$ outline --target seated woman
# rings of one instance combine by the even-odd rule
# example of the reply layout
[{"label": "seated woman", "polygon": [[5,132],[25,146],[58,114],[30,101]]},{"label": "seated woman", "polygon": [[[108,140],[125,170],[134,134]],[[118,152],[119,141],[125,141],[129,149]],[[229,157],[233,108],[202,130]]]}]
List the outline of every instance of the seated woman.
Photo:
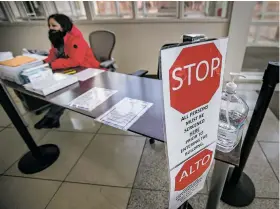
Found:
[{"label": "seated woman", "polygon": [[[49,39],[52,45],[48,57],[43,61],[48,64],[54,71],[58,69],[62,69],[74,67],[99,68],[100,64],[96,59],[91,49],[83,37],[82,33],[79,30],[72,22],[68,16],[61,14],[54,14],[48,17]],[[64,111],[64,108],[56,105],[52,105],[47,114],[34,126],[36,129],[47,128],[56,128],[60,127],[59,120]]]}]

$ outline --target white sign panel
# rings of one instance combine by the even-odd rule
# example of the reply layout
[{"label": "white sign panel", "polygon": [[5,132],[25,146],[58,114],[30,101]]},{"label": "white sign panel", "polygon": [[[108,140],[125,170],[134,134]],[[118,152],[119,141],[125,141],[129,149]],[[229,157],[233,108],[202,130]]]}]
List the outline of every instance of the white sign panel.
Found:
[{"label": "white sign panel", "polygon": [[214,157],[216,144],[221,96],[222,81],[225,62],[227,43],[227,38],[165,49],[161,51],[161,59],[164,100],[165,122],[170,178],[170,198],[169,209],[178,209],[184,202],[203,188],[206,178]]}]

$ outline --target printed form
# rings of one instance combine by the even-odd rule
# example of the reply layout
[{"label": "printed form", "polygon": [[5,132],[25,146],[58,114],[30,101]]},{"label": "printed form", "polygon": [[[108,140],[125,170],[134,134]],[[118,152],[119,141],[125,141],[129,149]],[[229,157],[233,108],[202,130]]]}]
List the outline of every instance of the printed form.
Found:
[{"label": "printed form", "polygon": [[135,99],[131,99],[131,98],[126,97],[123,99],[103,114],[96,119],[98,121],[105,124],[124,130],[126,130],[142,116],[153,104],[151,103]]},{"label": "printed form", "polygon": [[78,97],[73,100],[69,103],[69,106],[88,111],[91,111],[101,104],[118,91],[116,90],[107,89],[96,87],[94,87]]}]

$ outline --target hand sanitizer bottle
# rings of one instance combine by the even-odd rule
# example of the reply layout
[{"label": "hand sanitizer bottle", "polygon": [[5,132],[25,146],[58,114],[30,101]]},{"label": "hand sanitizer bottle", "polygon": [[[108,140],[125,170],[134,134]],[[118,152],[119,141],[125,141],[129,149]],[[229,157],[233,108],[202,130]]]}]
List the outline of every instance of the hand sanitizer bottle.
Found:
[{"label": "hand sanitizer bottle", "polygon": [[236,77],[245,77],[241,75],[234,73],[230,73],[232,80],[226,84],[225,90],[222,93],[222,99],[221,103],[219,119],[218,136],[217,149],[223,152],[227,153],[233,150],[237,146],[239,142],[242,137],[243,129],[248,113],[249,109],[248,105],[236,94],[237,85],[234,81]]}]

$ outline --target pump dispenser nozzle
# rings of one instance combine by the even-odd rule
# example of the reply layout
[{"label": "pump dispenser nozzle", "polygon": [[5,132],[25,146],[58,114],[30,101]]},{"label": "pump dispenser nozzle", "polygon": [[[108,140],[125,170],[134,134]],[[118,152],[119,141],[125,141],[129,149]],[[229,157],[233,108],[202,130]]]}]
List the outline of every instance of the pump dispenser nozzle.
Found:
[{"label": "pump dispenser nozzle", "polygon": [[237,84],[234,82],[236,78],[241,77],[246,78],[245,76],[240,74],[241,73],[234,73],[230,72],[231,80],[231,81],[226,84],[225,91],[228,93],[235,93],[235,91],[237,88]]}]

